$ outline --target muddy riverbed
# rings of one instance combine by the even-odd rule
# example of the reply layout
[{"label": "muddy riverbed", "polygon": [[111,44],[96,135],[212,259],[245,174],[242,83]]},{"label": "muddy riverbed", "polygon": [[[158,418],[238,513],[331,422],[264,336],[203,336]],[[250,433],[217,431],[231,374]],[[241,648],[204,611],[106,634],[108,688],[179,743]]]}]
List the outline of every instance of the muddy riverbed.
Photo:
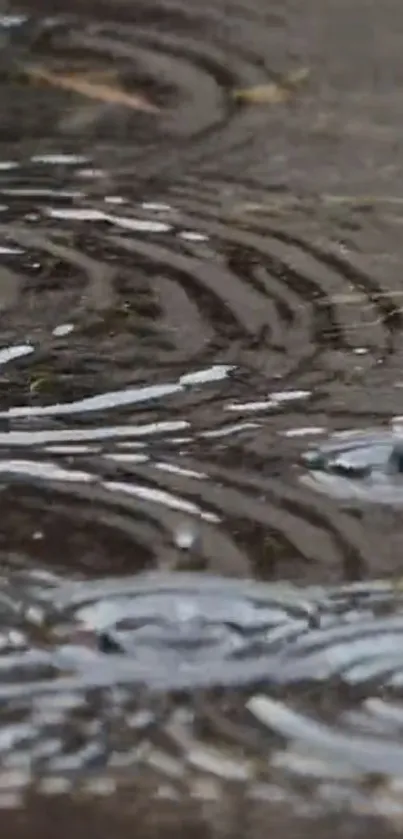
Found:
[{"label": "muddy riverbed", "polygon": [[259,0],[135,0],[131,2],[30,0],[0,5],[0,674],[0,803],[2,828],[12,839],[131,836],[148,839],[194,835],[198,839],[262,839],[270,834],[293,837],[393,837],[403,828],[403,242],[403,9],[399,0],[307,0],[303,3]]}]

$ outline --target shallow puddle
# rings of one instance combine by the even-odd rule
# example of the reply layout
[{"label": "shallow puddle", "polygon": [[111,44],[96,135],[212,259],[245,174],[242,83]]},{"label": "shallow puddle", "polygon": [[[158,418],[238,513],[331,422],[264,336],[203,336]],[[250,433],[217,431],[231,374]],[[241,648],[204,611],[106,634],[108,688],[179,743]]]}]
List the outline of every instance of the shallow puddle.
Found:
[{"label": "shallow puddle", "polygon": [[286,837],[392,836],[401,831],[403,758],[402,463],[402,134],[401,71],[403,12],[397,0],[318,3],[153,2],[69,4],[26,1],[9,5],[0,16],[0,89],[3,127],[0,142],[0,730],[0,804],[5,834],[14,837],[53,837],[56,818],[62,835],[105,837],[117,832],[151,838],[185,836],[261,839],[269,831]]}]

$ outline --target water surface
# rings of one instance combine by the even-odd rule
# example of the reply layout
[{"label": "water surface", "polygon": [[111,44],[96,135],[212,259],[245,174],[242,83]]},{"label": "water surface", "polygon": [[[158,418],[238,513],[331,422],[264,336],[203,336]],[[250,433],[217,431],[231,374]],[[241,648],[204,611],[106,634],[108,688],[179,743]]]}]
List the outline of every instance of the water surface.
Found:
[{"label": "water surface", "polygon": [[[403,16],[399,0],[310,3],[178,2],[53,4],[3,4],[0,20],[0,78],[3,128],[0,143],[0,557],[0,800],[4,829],[13,836],[53,835],[55,817],[68,837],[74,830],[100,837],[137,828],[139,836],[263,837],[269,828],[286,836],[391,835],[401,828],[402,720],[401,470],[389,468],[402,417],[402,140],[401,67]],[[299,73],[306,81],[279,102],[240,102],[235,91],[285,83]]]}]

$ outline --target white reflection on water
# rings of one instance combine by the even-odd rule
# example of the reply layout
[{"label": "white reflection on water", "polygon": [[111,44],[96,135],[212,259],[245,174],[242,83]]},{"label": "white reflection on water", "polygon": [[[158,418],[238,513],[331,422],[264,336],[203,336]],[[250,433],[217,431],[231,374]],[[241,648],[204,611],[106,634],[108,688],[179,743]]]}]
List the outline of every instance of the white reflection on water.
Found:
[{"label": "white reflection on water", "polygon": [[0,417],[57,416],[69,415],[82,412],[102,410],[131,405],[180,393],[187,387],[194,385],[199,385],[224,380],[234,368],[230,365],[213,365],[212,367],[181,376],[176,383],[140,386],[104,393],[68,403],[58,403],[53,405],[12,407],[0,413]]}]

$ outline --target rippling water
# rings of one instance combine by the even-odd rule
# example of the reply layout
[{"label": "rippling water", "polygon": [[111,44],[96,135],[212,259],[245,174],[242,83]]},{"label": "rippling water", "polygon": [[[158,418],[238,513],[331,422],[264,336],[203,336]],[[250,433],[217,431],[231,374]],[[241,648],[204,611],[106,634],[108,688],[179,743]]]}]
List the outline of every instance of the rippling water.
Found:
[{"label": "rippling water", "polygon": [[[262,837],[269,827],[288,836],[394,835],[402,826],[403,729],[402,477],[402,144],[401,65],[403,18],[398,0],[309,3],[136,2],[135,6],[98,2],[75,8],[43,1],[3,7],[0,19],[0,82],[4,125],[0,142],[0,496],[2,504],[0,535],[0,804],[5,831],[14,836],[53,836],[55,817],[67,838],[76,829],[96,837],[132,830],[134,815],[139,836]],[[280,83],[300,72],[308,80],[284,102],[240,102],[235,91]]]}]

